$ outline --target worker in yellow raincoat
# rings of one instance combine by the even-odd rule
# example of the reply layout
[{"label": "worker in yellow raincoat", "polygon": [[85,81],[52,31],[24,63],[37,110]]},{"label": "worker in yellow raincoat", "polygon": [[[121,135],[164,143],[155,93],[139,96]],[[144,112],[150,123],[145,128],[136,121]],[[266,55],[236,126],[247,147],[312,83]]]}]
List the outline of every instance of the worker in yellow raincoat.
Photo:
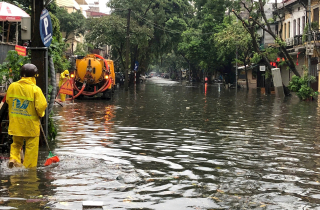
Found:
[{"label": "worker in yellow raincoat", "polygon": [[[69,71],[67,70],[64,71],[64,72],[60,74],[59,84],[59,88],[61,88],[61,87],[66,81],[70,79],[69,75]],[[60,98],[62,102],[64,102],[66,98],[66,94],[64,94],[60,93]]]},{"label": "worker in yellow raincoat", "polygon": [[21,67],[20,72],[21,79],[18,81],[11,84],[7,90],[6,101],[8,103],[9,123],[8,133],[13,136],[13,142],[11,145],[10,160],[8,165],[10,169],[14,166],[22,166],[21,162],[20,151],[25,140],[26,143],[25,152],[25,157],[22,165],[27,168],[36,167],[38,159],[39,140],[40,130],[40,122],[39,118],[44,116],[47,105],[47,101],[40,88],[36,84],[36,78],[38,75],[38,70],[36,66],[32,64],[26,64]]}]

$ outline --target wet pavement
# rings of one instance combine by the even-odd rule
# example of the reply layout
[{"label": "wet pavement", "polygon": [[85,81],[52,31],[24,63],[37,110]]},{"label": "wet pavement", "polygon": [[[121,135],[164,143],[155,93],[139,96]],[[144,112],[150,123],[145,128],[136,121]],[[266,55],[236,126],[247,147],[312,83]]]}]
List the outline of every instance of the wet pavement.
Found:
[{"label": "wet pavement", "polygon": [[182,209],[320,209],[320,141],[318,123],[320,119],[320,109],[317,101],[311,102],[300,102],[297,97],[289,97],[283,100],[278,99],[273,95],[268,96],[261,94],[255,89],[249,91],[243,90],[226,89],[221,85],[191,85],[159,78],[150,78],[147,82],[127,91],[121,88],[116,91],[113,100],[76,100],[74,104],[54,108],[54,117],[59,129],[56,145],[51,145],[54,153],[60,157],[61,162],[47,167],[42,167],[48,153],[44,146],[40,151],[39,166],[36,170],[8,169],[4,160],[0,169],[0,209],[83,209],[84,201],[91,201],[102,207],[84,209]]}]

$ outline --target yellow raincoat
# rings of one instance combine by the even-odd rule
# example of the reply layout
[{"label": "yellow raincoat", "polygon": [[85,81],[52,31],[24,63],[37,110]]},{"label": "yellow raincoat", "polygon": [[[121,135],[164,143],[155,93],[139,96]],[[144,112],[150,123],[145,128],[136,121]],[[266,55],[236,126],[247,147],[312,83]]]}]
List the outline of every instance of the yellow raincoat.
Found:
[{"label": "yellow raincoat", "polygon": [[25,159],[23,164],[26,168],[31,167],[36,167],[38,158],[39,137],[40,133],[40,123],[39,118],[45,116],[45,110],[47,106],[47,102],[40,88],[36,84],[36,79],[33,77],[22,77],[22,79],[17,82],[12,83],[7,90],[6,101],[8,103],[9,115],[9,126],[8,131],[9,135],[13,135],[13,142],[11,145],[10,160],[13,160],[18,165],[21,163],[20,152],[24,139],[26,142],[26,146]]},{"label": "yellow raincoat", "polygon": [[[60,74],[59,84],[59,88],[61,88],[62,85],[69,79],[70,79],[69,75],[69,71],[67,70],[64,71],[64,72]],[[60,97],[62,102],[64,102],[66,97],[66,94],[64,94],[60,93]]]}]

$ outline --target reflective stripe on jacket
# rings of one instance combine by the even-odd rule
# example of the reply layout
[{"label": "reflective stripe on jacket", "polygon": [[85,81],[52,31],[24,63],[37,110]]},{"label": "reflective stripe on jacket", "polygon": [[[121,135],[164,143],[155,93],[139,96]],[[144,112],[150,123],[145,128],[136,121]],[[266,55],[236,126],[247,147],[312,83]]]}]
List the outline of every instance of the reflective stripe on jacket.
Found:
[{"label": "reflective stripe on jacket", "polygon": [[22,79],[17,82],[12,83],[7,90],[6,101],[8,103],[9,115],[9,126],[8,131],[9,135],[29,137],[34,137],[39,136],[40,132],[40,128],[39,117],[43,117],[45,114],[45,110],[47,106],[47,102],[40,88],[35,85],[35,77],[22,77]]}]

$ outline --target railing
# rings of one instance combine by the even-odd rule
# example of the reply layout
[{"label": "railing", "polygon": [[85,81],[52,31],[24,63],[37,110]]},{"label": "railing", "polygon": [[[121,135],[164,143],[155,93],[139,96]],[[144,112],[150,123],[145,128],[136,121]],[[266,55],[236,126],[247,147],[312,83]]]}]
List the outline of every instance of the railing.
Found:
[{"label": "railing", "polygon": [[303,44],[302,39],[302,35],[297,35],[295,36],[294,37],[294,46],[301,45]]}]

